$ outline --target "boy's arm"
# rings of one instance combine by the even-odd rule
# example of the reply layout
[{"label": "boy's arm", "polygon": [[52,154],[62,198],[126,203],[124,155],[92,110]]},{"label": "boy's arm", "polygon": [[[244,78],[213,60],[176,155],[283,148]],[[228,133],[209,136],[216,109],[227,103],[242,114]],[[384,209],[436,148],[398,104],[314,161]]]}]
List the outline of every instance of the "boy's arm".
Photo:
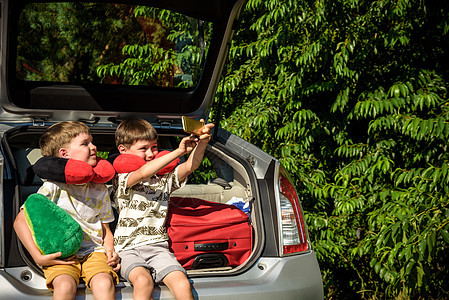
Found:
[{"label": "boy's arm", "polygon": [[[183,138],[179,148],[165,155],[147,162],[145,165],[130,174],[127,181],[127,188],[132,186],[156,174],[160,170],[172,161],[181,156],[193,151],[188,160],[179,166],[178,171],[178,176],[179,180],[183,180],[199,166],[202,160],[207,144],[211,137],[211,130],[214,126],[214,124],[210,123],[205,125],[203,129],[202,128],[203,133],[199,138],[192,135],[188,137]],[[198,141],[198,145],[194,148],[195,141]]]},{"label": "boy's arm", "polygon": [[22,209],[17,216],[14,222],[14,228],[16,233],[20,240],[32,257],[37,264],[41,266],[48,266],[58,264],[73,264],[73,261],[56,259],[61,256],[61,252],[51,254],[47,255],[43,255],[38,248],[35,243],[25,218],[25,214]]},{"label": "boy's arm", "polygon": [[106,253],[108,260],[108,264],[113,267],[113,271],[118,271],[120,268],[120,260],[118,255],[115,251],[114,247],[114,243],[113,234],[110,228],[109,223],[102,223],[103,235],[104,233],[103,245],[105,248]]},{"label": "boy's arm", "polygon": [[152,160],[146,163],[142,167],[135,171],[130,174],[127,181],[127,187],[130,187],[154,175],[172,161],[185,154],[182,150],[179,148],[165,155]]},{"label": "boy's arm", "polygon": [[205,126],[202,130],[203,134],[199,138],[197,145],[193,150],[188,159],[182,164],[178,168],[177,174],[178,176],[178,180],[181,181],[183,180],[195,170],[199,167],[203,158],[207,145],[211,138],[211,130],[214,126],[214,124],[210,123],[205,125]]}]

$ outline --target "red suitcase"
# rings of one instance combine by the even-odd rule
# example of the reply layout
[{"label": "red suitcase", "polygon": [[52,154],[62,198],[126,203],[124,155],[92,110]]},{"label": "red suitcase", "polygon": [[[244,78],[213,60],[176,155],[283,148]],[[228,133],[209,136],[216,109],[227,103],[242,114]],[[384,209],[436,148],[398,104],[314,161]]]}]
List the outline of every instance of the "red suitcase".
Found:
[{"label": "red suitcase", "polygon": [[186,269],[195,269],[212,268],[229,266],[234,267],[243,263],[251,254],[253,238],[252,231],[248,216],[242,211],[233,205],[229,205],[192,198],[184,198],[172,197],[170,200],[170,206],[166,222],[169,237],[170,249],[173,252],[180,263]]}]

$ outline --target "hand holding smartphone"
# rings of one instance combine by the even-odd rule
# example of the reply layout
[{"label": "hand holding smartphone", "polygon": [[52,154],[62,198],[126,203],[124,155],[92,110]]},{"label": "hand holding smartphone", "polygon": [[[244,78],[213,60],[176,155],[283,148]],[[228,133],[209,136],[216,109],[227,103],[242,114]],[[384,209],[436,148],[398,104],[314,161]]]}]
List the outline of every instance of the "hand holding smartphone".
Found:
[{"label": "hand holding smartphone", "polygon": [[192,118],[186,117],[187,116],[182,116],[182,122],[183,130],[188,133],[193,134],[198,136],[202,134],[202,129],[204,128],[205,124],[204,122],[201,122]]}]

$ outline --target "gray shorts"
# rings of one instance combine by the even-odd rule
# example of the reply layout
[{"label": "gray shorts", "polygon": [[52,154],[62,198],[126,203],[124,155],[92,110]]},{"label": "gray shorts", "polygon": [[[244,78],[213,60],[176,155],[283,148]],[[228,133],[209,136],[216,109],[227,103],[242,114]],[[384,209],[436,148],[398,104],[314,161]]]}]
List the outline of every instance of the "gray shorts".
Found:
[{"label": "gray shorts", "polygon": [[179,263],[173,253],[170,252],[168,246],[168,242],[164,241],[137,247],[133,249],[122,251],[119,254],[121,261],[120,275],[124,278],[129,281],[128,275],[133,268],[141,266],[147,268],[150,272],[155,283],[161,282],[165,276],[174,271],[181,271],[186,274],[185,270]]}]

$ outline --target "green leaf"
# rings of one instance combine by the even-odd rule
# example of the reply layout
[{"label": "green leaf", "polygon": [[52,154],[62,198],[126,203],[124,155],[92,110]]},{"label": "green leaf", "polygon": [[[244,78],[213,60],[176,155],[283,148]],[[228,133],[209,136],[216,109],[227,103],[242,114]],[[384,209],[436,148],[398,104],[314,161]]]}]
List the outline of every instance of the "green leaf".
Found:
[{"label": "green leaf", "polygon": [[382,266],[380,262],[377,262],[374,267],[374,271],[377,273],[379,273],[379,270],[380,272]]},{"label": "green leaf", "polygon": [[441,232],[441,234],[445,242],[449,244],[449,234],[448,230],[442,229]]},{"label": "green leaf", "polygon": [[388,264],[392,266],[394,265],[396,259],[399,259],[396,257],[399,250],[402,246],[402,242],[399,242],[399,244],[398,242],[390,253],[388,259]]},{"label": "green leaf", "polygon": [[407,244],[405,254],[406,261],[410,261],[412,256],[412,246],[411,244]]},{"label": "green leaf", "polygon": [[429,260],[432,252],[436,242],[436,232],[435,230],[431,230],[430,234],[428,234],[426,239],[428,252],[429,252]]},{"label": "green leaf", "polygon": [[418,244],[418,250],[421,260],[423,256],[425,251],[426,251],[427,241],[425,238],[421,238],[421,239]]},{"label": "green leaf", "polygon": [[405,274],[403,275],[409,275],[412,269],[415,264],[415,261],[414,260],[410,260],[407,264],[406,268],[405,269]]},{"label": "green leaf", "polygon": [[423,269],[421,265],[419,264],[420,265],[416,267],[417,275],[417,285],[418,287],[422,286],[422,281],[425,274]]}]

